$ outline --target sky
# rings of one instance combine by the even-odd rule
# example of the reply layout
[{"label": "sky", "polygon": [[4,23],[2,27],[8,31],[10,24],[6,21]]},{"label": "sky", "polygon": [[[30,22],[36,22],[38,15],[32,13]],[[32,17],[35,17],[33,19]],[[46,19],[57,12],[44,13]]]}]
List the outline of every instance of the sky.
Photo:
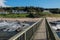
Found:
[{"label": "sky", "polygon": [[33,6],[37,7],[50,8],[60,8],[60,0],[0,0],[0,6],[5,7],[15,7],[28,6]]}]

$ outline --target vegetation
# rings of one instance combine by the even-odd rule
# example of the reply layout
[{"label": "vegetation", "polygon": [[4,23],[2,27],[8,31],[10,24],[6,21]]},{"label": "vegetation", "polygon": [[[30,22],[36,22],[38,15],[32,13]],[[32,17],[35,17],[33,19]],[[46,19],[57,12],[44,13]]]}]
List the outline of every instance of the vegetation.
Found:
[{"label": "vegetation", "polygon": [[[0,8],[3,9],[8,12],[10,13],[8,14],[0,14],[0,17],[10,17],[8,18],[13,17],[11,18],[20,17],[29,17],[33,18],[36,17],[40,17],[40,12],[44,11],[43,10],[43,8],[38,7],[34,7],[30,6],[32,7],[10,7]],[[12,10],[18,10],[27,11],[27,14],[21,14],[23,13],[19,14],[12,14]]]},{"label": "vegetation", "polygon": [[48,13],[47,14],[46,12],[41,14],[42,16],[40,17],[60,17],[60,14],[54,14],[50,13],[52,14]]},{"label": "vegetation", "polygon": [[[6,11],[10,13],[8,14],[0,14],[0,17],[13,18],[17,18],[18,17],[19,18],[24,17],[22,18],[28,17],[33,18],[37,17],[35,18],[42,17],[60,17],[60,9],[56,8],[50,8],[46,9],[41,7],[34,7],[30,6],[32,7],[9,7],[5,8],[7,7],[3,8],[0,8],[0,9],[4,9]],[[27,13],[26,14],[20,13],[22,14],[12,14],[11,10],[12,11],[13,10],[18,10],[27,11]],[[48,10],[52,13],[45,12],[43,13],[44,10]]]},{"label": "vegetation", "polygon": [[7,18],[22,18],[23,17],[24,18],[28,16],[30,14],[0,14],[0,17]]},{"label": "vegetation", "polygon": [[50,14],[45,12],[45,13],[40,12],[42,13],[30,14],[32,13],[28,14],[30,13],[26,14],[28,13],[24,14],[0,14],[0,17],[7,18],[27,18],[25,17],[33,18],[44,17],[60,17],[60,14]]},{"label": "vegetation", "polygon": [[49,10],[51,13],[56,14],[60,14],[60,9],[58,8],[48,8],[50,9],[46,9],[44,10]]}]

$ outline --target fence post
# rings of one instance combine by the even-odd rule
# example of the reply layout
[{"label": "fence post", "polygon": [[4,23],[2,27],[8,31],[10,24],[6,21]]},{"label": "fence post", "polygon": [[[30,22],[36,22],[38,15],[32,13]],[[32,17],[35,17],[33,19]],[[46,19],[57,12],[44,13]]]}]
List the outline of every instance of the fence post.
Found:
[{"label": "fence post", "polygon": [[25,33],[25,40],[26,40],[26,31]]}]

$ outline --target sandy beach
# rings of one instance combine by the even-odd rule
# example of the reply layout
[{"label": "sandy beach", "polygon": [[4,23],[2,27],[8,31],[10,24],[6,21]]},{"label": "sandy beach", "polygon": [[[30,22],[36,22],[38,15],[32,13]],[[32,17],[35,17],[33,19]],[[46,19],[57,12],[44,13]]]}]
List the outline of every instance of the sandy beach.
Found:
[{"label": "sandy beach", "polygon": [[16,20],[24,22],[22,21],[30,21],[28,22],[34,21],[32,22],[40,20],[42,18],[0,18],[0,20],[5,20],[16,21]]}]

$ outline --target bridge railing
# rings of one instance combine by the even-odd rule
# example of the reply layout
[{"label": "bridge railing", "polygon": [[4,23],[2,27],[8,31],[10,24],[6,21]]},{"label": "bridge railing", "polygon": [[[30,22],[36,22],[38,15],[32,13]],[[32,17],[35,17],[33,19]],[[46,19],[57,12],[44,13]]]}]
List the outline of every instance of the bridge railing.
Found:
[{"label": "bridge railing", "polygon": [[42,19],[38,21],[29,27],[25,29],[21,32],[20,32],[14,36],[9,39],[10,40],[30,40],[30,39],[37,29],[40,25],[43,19]]},{"label": "bridge railing", "polygon": [[45,19],[46,21],[46,27],[48,31],[47,33],[48,35],[47,34],[48,40],[60,40],[60,39],[55,31],[52,29],[50,24],[47,19]]}]

